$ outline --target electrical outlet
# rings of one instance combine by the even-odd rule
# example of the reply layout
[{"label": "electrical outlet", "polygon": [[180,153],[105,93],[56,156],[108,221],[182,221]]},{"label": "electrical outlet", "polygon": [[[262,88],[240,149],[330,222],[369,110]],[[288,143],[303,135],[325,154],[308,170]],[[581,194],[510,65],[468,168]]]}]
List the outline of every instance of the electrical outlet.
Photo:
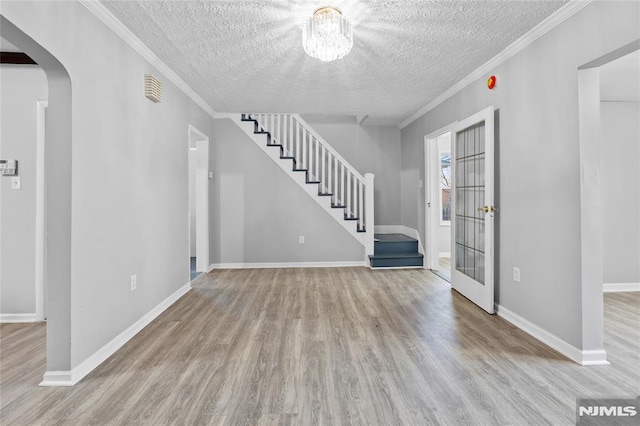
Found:
[{"label": "electrical outlet", "polygon": [[521,282],[520,272],[520,268],[518,267],[514,267],[513,270],[513,280],[518,283]]},{"label": "electrical outlet", "polygon": [[299,236],[299,244],[304,244],[305,242],[305,237],[303,236]]},{"label": "electrical outlet", "polygon": [[21,179],[19,176],[15,176],[11,178],[11,189],[14,190],[21,190]]},{"label": "electrical outlet", "polygon": [[131,291],[135,291],[137,288],[137,275],[135,274],[130,276],[130,285]]}]

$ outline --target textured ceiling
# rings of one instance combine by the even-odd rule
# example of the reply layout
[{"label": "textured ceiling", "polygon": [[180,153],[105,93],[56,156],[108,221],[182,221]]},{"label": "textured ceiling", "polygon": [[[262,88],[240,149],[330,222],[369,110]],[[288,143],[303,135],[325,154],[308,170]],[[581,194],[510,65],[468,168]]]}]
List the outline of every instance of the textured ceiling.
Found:
[{"label": "textured ceiling", "polygon": [[[218,112],[256,111],[338,115],[369,115],[368,124],[398,124],[497,54],[563,5],[567,1],[515,1],[333,0],[329,2],[315,0],[267,1],[102,1],[105,6]],[[301,47],[301,23],[314,9],[325,4],[337,5],[354,22],[354,48],[345,58],[331,63],[323,63],[307,56]]]}]

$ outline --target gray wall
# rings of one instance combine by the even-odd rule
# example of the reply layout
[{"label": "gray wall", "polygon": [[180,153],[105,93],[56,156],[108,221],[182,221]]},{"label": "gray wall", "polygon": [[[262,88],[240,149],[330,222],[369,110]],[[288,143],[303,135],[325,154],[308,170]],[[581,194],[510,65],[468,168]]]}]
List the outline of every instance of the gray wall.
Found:
[{"label": "gray wall", "polygon": [[374,173],[375,199],[375,225],[399,225],[401,221],[400,206],[400,178],[401,166],[400,131],[397,127],[383,126],[360,126],[356,123],[331,123],[315,121],[311,118],[303,117],[317,132],[363,175],[367,173]]},{"label": "gray wall", "polygon": [[36,312],[35,296],[35,275],[36,175],[36,101],[47,100],[47,83],[45,74],[41,68],[32,66],[2,65],[0,69],[0,123],[0,158],[18,160],[19,174],[22,186],[22,190],[11,190],[11,177],[0,177],[0,217],[1,221],[0,256],[0,314],[32,314]]},{"label": "gray wall", "polygon": [[[364,248],[352,236],[299,187],[240,129],[229,119],[214,121],[214,136],[212,140],[211,169],[214,173],[210,213],[211,251],[213,263],[219,264],[297,262],[364,261]],[[299,235],[305,235],[305,244],[299,244]]]},{"label": "gray wall", "polygon": [[[580,214],[580,182],[578,125],[577,68],[638,38],[640,9],[638,2],[593,2],[533,43],[524,50],[492,71],[501,78],[498,90],[490,91],[485,86],[487,76],[482,77],[402,130],[402,224],[419,230],[424,240],[424,195],[417,182],[423,175],[423,136],[457,120],[461,120],[490,105],[497,107],[497,179],[499,183],[496,201],[501,213],[497,214],[499,268],[497,272],[496,300],[499,304],[578,348],[582,348]],[[512,269],[515,265],[521,268],[521,283],[512,282]]]},{"label": "gray wall", "polygon": [[[70,368],[75,367],[189,281],[188,248],[188,220],[187,125],[191,124],[205,132],[211,129],[211,118],[78,2],[3,2],[2,14],[55,56],[66,68],[71,77],[72,95],[72,186],[71,257]],[[163,82],[163,101],[156,105],[144,97],[143,78],[145,73],[156,74]],[[129,276],[138,275],[138,290],[130,292]]]},{"label": "gray wall", "polygon": [[640,283],[640,129],[640,102],[601,102],[601,108],[603,144],[602,159],[602,198],[604,219],[603,226],[603,270],[605,283]]}]

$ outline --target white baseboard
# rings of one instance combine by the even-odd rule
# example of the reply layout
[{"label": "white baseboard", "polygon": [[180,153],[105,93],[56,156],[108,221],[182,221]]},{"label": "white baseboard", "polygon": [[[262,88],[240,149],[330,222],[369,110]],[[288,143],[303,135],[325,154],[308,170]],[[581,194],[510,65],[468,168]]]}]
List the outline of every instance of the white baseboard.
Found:
[{"label": "white baseboard", "polygon": [[604,349],[600,350],[585,350],[581,351],[582,355],[582,360],[581,365],[585,366],[604,365],[608,365],[611,363],[607,359],[606,351]]},{"label": "white baseboard", "polygon": [[401,234],[417,240],[418,242],[418,252],[423,255],[425,255],[424,249],[420,237],[419,232],[415,229],[402,225],[375,225],[374,228],[374,234]]},{"label": "white baseboard", "polygon": [[603,286],[603,292],[627,292],[640,291],[640,283],[605,283]]},{"label": "white baseboard", "polygon": [[608,365],[609,363],[606,359],[606,352],[603,350],[581,350],[577,348],[544,329],[543,329],[502,306],[496,304],[496,310],[498,315],[543,343],[544,343],[573,361],[583,366],[600,365]]},{"label": "white baseboard", "polygon": [[44,387],[72,386],[76,383],[72,379],[72,371],[53,371],[49,372],[46,372],[43,377],[43,381],[38,385]]},{"label": "white baseboard", "polygon": [[53,371],[45,373],[40,386],[73,386],[98,366],[112,355],[139,332],[191,289],[191,283],[187,283],[168,297],[137,321],[76,367],[69,371]]},{"label": "white baseboard", "polygon": [[29,323],[38,322],[42,321],[35,312],[31,314],[0,314],[0,323]]},{"label": "white baseboard", "polygon": [[213,264],[209,266],[210,271],[216,269],[260,269],[283,268],[319,268],[342,267],[362,267],[366,266],[366,261],[347,261],[345,262],[295,262],[273,263],[227,263]]}]

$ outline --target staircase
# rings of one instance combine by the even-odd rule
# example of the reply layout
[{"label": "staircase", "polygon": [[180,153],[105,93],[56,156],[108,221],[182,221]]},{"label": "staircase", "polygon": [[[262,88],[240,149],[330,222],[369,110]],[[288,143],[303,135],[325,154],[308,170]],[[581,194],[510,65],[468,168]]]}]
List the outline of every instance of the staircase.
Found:
[{"label": "staircase", "polygon": [[423,267],[423,255],[419,253],[418,246],[418,241],[402,234],[375,234],[374,247],[374,254],[369,256],[370,260],[370,266],[374,268],[419,267]]},{"label": "staircase", "polygon": [[369,256],[374,254],[374,222],[373,207],[374,197],[373,174],[361,175],[334,149],[297,114],[283,114],[246,113],[228,115],[232,120],[286,173],[365,248],[365,261],[369,262]]}]

